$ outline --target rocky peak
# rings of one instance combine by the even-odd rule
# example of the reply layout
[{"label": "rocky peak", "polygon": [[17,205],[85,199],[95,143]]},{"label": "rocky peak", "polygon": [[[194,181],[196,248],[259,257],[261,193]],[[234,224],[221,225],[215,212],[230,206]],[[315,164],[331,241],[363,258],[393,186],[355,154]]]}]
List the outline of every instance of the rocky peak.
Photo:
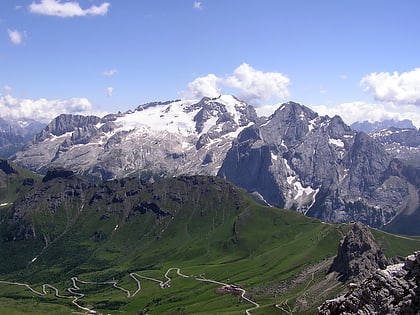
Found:
[{"label": "rocky peak", "polygon": [[292,123],[301,120],[305,119],[310,120],[318,117],[318,114],[313,111],[309,108],[305,106],[295,102],[290,101],[281,105],[274,113],[271,117],[271,119],[276,118],[281,120],[287,123]]},{"label": "rocky peak", "polygon": [[214,119],[216,125],[223,124],[232,124],[236,125],[235,129],[239,126],[245,126],[252,122],[257,122],[258,117],[253,107],[245,103],[230,95],[220,95],[219,97],[213,98],[203,97],[198,103],[194,105],[194,108],[200,108],[200,109],[193,119],[196,124],[196,133],[202,133],[205,123],[211,119]]},{"label": "rocky peak", "polygon": [[339,281],[346,281],[350,279],[363,279],[375,270],[379,268],[384,268],[387,264],[387,259],[375,240],[368,227],[360,223],[354,223],[350,231],[344,238],[339,246],[338,253],[331,266],[329,272],[336,271],[339,275]]},{"label": "rocky peak", "polygon": [[328,300],[318,308],[318,314],[323,315],[356,314],[360,315],[379,314],[420,314],[420,252],[415,252],[414,254],[407,257],[404,263],[397,264],[388,266],[385,270],[374,270],[371,275],[364,280],[360,282],[352,284],[347,293],[332,300]]},{"label": "rocky peak", "polygon": [[35,135],[34,140],[35,143],[41,142],[46,139],[51,135],[56,136],[60,136],[68,132],[71,132],[78,128],[82,128],[89,125],[93,125],[97,124],[101,122],[101,118],[94,116],[89,116],[66,114],[61,114],[50,122],[42,131]]},{"label": "rocky peak", "polygon": [[9,161],[4,159],[0,159],[0,170],[4,172],[4,173],[8,175],[13,174],[18,174],[17,170],[11,165]]}]

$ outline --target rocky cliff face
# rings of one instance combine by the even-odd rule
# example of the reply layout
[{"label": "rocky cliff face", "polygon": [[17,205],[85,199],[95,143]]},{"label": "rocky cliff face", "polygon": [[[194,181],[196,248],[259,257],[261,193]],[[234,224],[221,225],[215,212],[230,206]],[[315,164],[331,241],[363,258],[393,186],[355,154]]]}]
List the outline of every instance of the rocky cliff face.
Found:
[{"label": "rocky cliff face", "polygon": [[258,192],[268,204],[293,209],[307,215],[334,222],[358,221],[377,227],[383,226],[409,207],[417,207],[419,203],[416,191],[418,187],[414,185],[403,175],[388,172],[392,159],[381,145],[364,133],[354,131],[343,122],[340,117],[320,116],[308,108],[296,103],[290,102],[283,105],[269,118],[242,131],[227,154],[218,175],[226,178],[252,192]]},{"label": "rocky cliff face", "polygon": [[404,263],[387,266],[384,270],[377,269],[373,274],[362,281],[357,283],[352,283],[347,293],[335,299],[326,301],[323,305],[320,306],[318,314],[322,315],[355,314],[363,315],[374,314],[420,314],[420,252],[416,252],[415,254],[407,257]]}]

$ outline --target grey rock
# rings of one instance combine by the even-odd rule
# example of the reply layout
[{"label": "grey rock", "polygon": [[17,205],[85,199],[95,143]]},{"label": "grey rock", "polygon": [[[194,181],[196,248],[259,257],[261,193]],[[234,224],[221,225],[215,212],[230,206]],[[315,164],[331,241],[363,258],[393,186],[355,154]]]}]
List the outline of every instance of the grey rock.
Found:
[{"label": "grey rock", "polygon": [[415,128],[400,128],[390,127],[382,130],[370,132],[369,135],[384,146],[385,150],[393,157],[401,159],[415,165],[420,169],[420,162],[419,158],[420,154],[420,130]]},{"label": "grey rock", "polygon": [[242,131],[228,152],[218,175],[227,179],[251,192],[259,193],[267,203],[272,205],[296,210],[304,214],[328,221],[339,222],[358,221],[376,227],[381,227],[390,222],[400,213],[420,205],[416,191],[417,184],[407,179],[406,175],[387,172],[393,159],[384,149],[382,145],[364,133],[354,131],[338,117],[320,116],[305,106],[292,102],[283,105],[270,117]]},{"label": "grey rock", "polygon": [[374,314],[420,314],[420,252],[417,252],[407,257],[404,263],[392,265],[383,270],[378,269],[362,281],[355,283],[351,283],[348,292],[332,300],[328,300],[318,308],[318,314],[322,315],[357,314],[363,315]]},{"label": "grey rock", "polygon": [[333,262],[328,272],[337,272],[339,276],[339,281],[346,281],[350,279],[353,281],[363,279],[379,268],[384,269],[388,263],[388,260],[376,242],[372,234],[366,226],[359,223],[354,223],[352,228],[339,245],[338,253]]}]

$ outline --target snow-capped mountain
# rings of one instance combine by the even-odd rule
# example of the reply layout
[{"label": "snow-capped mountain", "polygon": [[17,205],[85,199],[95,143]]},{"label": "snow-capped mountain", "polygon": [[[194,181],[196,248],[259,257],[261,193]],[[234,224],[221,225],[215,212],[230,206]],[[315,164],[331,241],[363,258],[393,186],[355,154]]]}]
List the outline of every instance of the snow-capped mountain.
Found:
[{"label": "snow-capped mountain", "polygon": [[25,143],[37,132],[41,130],[45,125],[37,121],[30,119],[8,119],[0,117],[0,157],[6,158],[22,148]]},{"label": "snow-capped mountain", "polygon": [[141,176],[174,176],[184,174],[218,175],[227,179],[253,193],[270,205],[297,210],[301,213],[328,221],[359,221],[377,227],[382,227],[401,214],[408,215],[420,211],[418,194],[419,182],[407,165],[389,155],[382,144],[362,132],[356,132],[344,123],[340,117],[320,116],[305,106],[292,102],[283,104],[268,118],[258,118],[254,108],[232,96],[222,95],[216,98],[148,103],[128,112],[109,115],[102,118],[92,116],[60,115],[36,135],[31,143],[15,155],[14,160],[25,167],[42,172],[52,166],[62,166],[85,174],[107,179],[133,174]]},{"label": "snow-capped mountain", "polygon": [[158,173],[170,176],[182,174],[200,174],[215,175],[220,167],[233,139],[246,127],[256,122],[258,118],[253,107],[229,95],[222,95],[217,98],[204,98],[200,100],[191,100],[148,103],[122,114],[113,114],[101,118],[93,116],[61,115],[55,119],[34,138],[33,142],[26,147],[24,151],[17,153],[14,159],[22,165],[31,169],[42,172],[52,166],[64,166],[85,174],[91,174],[106,179],[123,176],[127,174],[139,172]]}]

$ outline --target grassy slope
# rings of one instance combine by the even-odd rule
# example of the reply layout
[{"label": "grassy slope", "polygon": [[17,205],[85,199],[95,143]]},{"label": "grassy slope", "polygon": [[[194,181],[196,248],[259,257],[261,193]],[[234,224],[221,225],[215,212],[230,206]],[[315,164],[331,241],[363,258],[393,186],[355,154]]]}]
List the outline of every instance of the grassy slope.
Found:
[{"label": "grassy slope", "polygon": [[[271,286],[294,277],[305,268],[335,255],[339,240],[346,227],[342,225],[325,224],[291,211],[270,208],[258,205],[243,192],[220,179],[198,177],[178,179],[166,179],[151,185],[142,186],[134,195],[118,199],[123,193],[138,189],[138,183],[134,180],[112,183],[86,190],[76,197],[63,200],[52,212],[45,201],[40,201],[37,210],[28,214],[26,218],[37,224],[37,235],[44,235],[33,240],[13,242],[0,242],[0,251],[7,254],[0,264],[1,278],[39,285],[46,282],[56,285],[63,293],[71,285],[70,277],[75,276],[87,281],[105,281],[113,278],[120,279],[120,285],[132,291],[136,290],[136,284],[128,275],[129,271],[164,280],[164,274],[169,267],[180,267],[184,274],[194,276],[203,275],[207,278],[239,285],[244,288]],[[91,305],[105,314],[140,314],[144,309],[149,314],[242,314],[251,305],[234,295],[219,295],[214,292],[217,285],[199,282],[193,278],[180,278],[172,271],[173,281],[170,288],[161,290],[155,281],[142,280],[142,292],[129,300],[124,293],[108,286],[79,285],[87,295],[82,301],[82,305]],[[55,298],[52,294],[39,298],[23,287],[0,285],[0,313],[7,313],[17,305],[18,314],[70,314],[74,309],[68,300]],[[289,299],[291,304],[315,282],[308,279],[281,296],[266,295],[254,298],[263,306],[252,314],[282,314],[271,305]],[[420,248],[420,241],[401,240],[380,232],[376,233],[392,255],[406,255],[414,249]],[[154,202],[172,215],[158,216],[150,211],[142,213],[132,211],[133,207],[143,201]],[[57,180],[46,189],[50,198],[64,189],[68,183]],[[107,195],[94,199],[95,194],[99,191],[109,191]],[[323,270],[313,274],[315,279],[324,279]],[[44,249],[44,239],[49,239],[49,246]],[[29,262],[38,254],[38,259],[33,263]]]}]

